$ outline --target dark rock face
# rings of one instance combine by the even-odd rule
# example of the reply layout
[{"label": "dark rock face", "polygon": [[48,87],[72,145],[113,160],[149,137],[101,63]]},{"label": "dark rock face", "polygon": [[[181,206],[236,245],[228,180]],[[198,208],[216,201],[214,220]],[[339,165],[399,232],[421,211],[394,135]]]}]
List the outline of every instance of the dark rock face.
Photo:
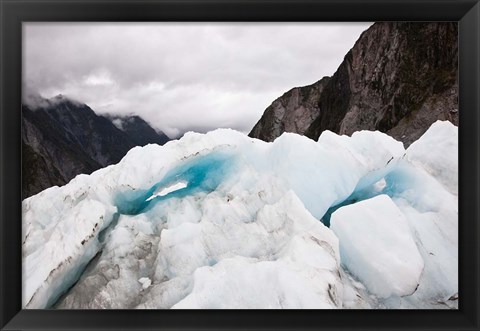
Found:
[{"label": "dark rock face", "polygon": [[334,76],[330,79],[323,92],[317,101],[322,110],[308,128],[304,134],[309,137],[317,140],[323,130],[329,130],[335,132],[339,132],[339,123],[349,110],[349,100],[351,99],[352,93],[349,82],[350,81],[351,69],[348,63],[352,56],[351,50],[345,57],[344,62],[342,62]]},{"label": "dark rock face", "polygon": [[[26,198],[54,185],[63,185],[67,183],[78,174],[88,174],[102,167],[119,162],[124,155],[133,147],[138,145],[138,139],[134,139],[127,133],[116,128],[108,118],[96,115],[94,111],[86,105],[77,103],[63,97],[59,96],[49,100],[41,99],[41,105],[35,107],[22,105],[22,199]],[[155,143],[163,138],[159,136],[149,142]],[[147,140],[150,136],[142,137],[143,141]]]},{"label": "dark rock face", "polygon": [[[316,140],[324,130],[330,130],[340,134],[350,135],[357,130],[380,130],[403,142],[406,147],[421,136],[435,120],[448,120],[458,126],[458,30],[457,23],[451,22],[424,23],[386,22],[376,23],[363,33],[353,47],[347,54],[336,72],[324,87],[317,101],[319,111],[305,132],[297,132]],[[256,132],[252,131],[251,136],[262,139],[269,134],[264,132]],[[265,128],[270,127],[264,123]]]},{"label": "dark rock face", "polygon": [[311,85],[293,88],[277,99],[266,109],[261,119],[254,127],[249,134],[249,136],[261,139],[265,141],[273,141],[284,132],[291,132],[303,134],[314,120],[318,117],[320,112],[318,100],[325,86],[329,80],[327,76],[319,81]]},{"label": "dark rock face", "polygon": [[107,118],[119,129],[127,134],[137,146],[144,146],[150,143],[155,143],[161,145],[165,144],[171,139],[162,132],[158,132],[153,129],[149,124],[140,117],[135,115],[129,116],[108,115]]}]

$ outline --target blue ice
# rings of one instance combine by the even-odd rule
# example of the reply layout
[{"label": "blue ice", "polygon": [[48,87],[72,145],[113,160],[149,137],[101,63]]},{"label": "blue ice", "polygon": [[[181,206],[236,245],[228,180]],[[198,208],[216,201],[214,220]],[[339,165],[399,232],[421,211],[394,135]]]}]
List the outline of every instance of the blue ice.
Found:
[{"label": "blue ice", "polygon": [[[234,161],[234,157],[231,153],[224,151],[217,151],[201,156],[197,156],[192,159],[187,161],[168,172],[161,181],[147,189],[139,190],[131,190],[119,193],[114,201],[120,214],[133,215],[144,213],[154,207],[158,202],[175,197],[180,198],[200,192],[212,192],[228,177],[231,172]],[[186,182],[187,186],[169,193],[163,196],[158,196],[150,200],[147,200],[158,190],[180,181]]]}]

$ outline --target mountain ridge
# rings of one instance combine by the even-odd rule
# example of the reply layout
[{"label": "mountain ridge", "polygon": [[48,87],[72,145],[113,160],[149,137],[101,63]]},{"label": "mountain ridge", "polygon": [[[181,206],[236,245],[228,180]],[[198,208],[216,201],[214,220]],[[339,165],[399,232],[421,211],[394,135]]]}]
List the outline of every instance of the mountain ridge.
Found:
[{"label": "mountain ridge", "polygon": [[109,118],[97,114],[88,106],[60,95],[50,99],[45,99],[37,96],[22,105],[22,199],[26,198],[54,185],[63,185],[67,183],[78,174],[88,174],[103,167],[119,162],[130,149],[136,146],[142,146],[148,143],[166,143],[165,135],[161,136],[142,119],[135,119],[142,125],[137,131],[143,131],[148,133],[139,138],[135,136],[134,124],[128,133],[118,129]]},{"label": "mountain ridge", "polygon": [[303,134],[308,129],[309,125],[316,117],[316,115],[319,111],[317,101],[330,78],[324,77],[313,84],[300,87],[295,87],[286,92],[280,97],[275,100],[265,111],[261,120],[254,126],[249,135],[256,138],[266,141],[272,141],[284,132],[293,132]]},{"label": "mountain ridge", "polygon": [[[456,22],[419,23],[399,22],[374,23],[370,28],[363,32],[336,71],[323,88],[317,99],[301,105],[307,110],[303,116],[296,114],[307,122],[312,119],[306,131],[284,129],[284,116],[272,116],[270,109],[278,99],[267,109],[249,134],[250,137],[271,141],[284,132],[292,132],[302,134],[317,141],[321,133],[326,130],[348,135],[360,130],[379,130],[403,142],[407,147],[416,140],[437,120],[448,120],[458,126],[458,27]],[[290,101],[287,96],[282,96],[282,102],[286,104]]]},{"label": "mountain ridge", "polygon": [[122,115],[108,114],[103,116],[110,120],[117,128],[124,132],[128,134],[135,143],[139,146],[143,146],[149,143],[156,143],[162,145],[169,141],[170,139],[166,134],[160,131],[157,131],[153,128],[141,117],[137,115],[132,114],[128,115]]}]

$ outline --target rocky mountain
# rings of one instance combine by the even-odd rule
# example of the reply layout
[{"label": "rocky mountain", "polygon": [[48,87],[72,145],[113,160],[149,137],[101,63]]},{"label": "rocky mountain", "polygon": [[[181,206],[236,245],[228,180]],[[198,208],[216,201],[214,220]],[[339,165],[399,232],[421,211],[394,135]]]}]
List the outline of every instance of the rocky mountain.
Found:
[{"label": "rocky mountain", "polygon": [[[338,69],[330,79],[326,78],[312,85],[292,90],[273,102],[250,133],[251,137],[271,141],[284,132],[293,132],[306,135],[316,141],[324,130],[330,130],[336,133],[350,135],[357,130],[380,130],[403,142],[407,147],[416,140],[437,120],[448,120],[458,126],[458,27],[456,22],[436,22],[432,23],[412,22],[382,22],[374,24],[362,34],[351,50],[347,53]],[[326,82],[312,98],[297,98],[301,91],[308,91],[320,86],[322,81]],[[293,119],[303,125],[299,129],[291,125]]]},{"label": "rocky mountain", "polygon": [[255,125],[249,136],[270,142],[274,140],[284,132],[292,132],[304,134],[314,120],[317,118],[320,111],[318,101],[323,90],[329,81],[329,77],[325,77],[314,84],[302,87],[295,87],[274,101],[265,111],[260,121]]},{"label": "rocky mountain", "polygon": [[105,115],[116,127],[124,132],[133,140],[136,145],[143,146],[150,143],[156,143],[160,145],[164,144],[170,140],[170,138],[162,132],[158,132],[153,129],[147,122],[140,117],[136,115],[125,116],[115,115]]},{"label": "rocky mountain", "polygon": [[[153,135],[154,130],[144,121],[140,118],[135,118],[125,131],[118,129],[108,118],[98,115],[88,106],[68,99],[60,95],[48,100],[37,96],[35,101],[22,105],[22,199],[26,198],[54,185],[63,185],[79,174],[89,174],[98,169],[118,162],[132,147],[149,143],[165,143],[165,136],[161,134]],[[143,130],[144,134],[137,138],[136,133]]]}]

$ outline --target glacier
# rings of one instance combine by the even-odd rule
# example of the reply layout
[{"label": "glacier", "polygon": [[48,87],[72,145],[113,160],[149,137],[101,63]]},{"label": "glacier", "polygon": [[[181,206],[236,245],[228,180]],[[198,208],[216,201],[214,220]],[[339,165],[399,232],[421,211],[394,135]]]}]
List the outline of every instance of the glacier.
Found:
[{"label": "glacier", "polygon": [[64,186],[50,188],[22,201],[23,308],[95,309],[276,308],[458,308],[458,129],[450,123],[438,121],[417,141],[405,150],[402,143],[380,132],[360,131],[349,137],[324,131],[317,142],[299,135],[286,132],[272,143],[263,142],[230,129],[220,129],[203,134],[189,132],[180,139],[165,144],[133,148],[119,163],[99,170],[89,175],[79,175]]},{"label": "glacier", "polygon": [[[381,298],[387,298],[393,295],[404,296],[413,294],[418,286],[424,266],[424,262],[411,235],[407,220],[401,211],[387,195],[378,195],[378,196],[349,205],[339,209],[332,214],[331,228],[338,237],[342,244],[340,247],[343,264],[362,281],[371,292]],[[367,233],[363,229],[368,229]]]}]

